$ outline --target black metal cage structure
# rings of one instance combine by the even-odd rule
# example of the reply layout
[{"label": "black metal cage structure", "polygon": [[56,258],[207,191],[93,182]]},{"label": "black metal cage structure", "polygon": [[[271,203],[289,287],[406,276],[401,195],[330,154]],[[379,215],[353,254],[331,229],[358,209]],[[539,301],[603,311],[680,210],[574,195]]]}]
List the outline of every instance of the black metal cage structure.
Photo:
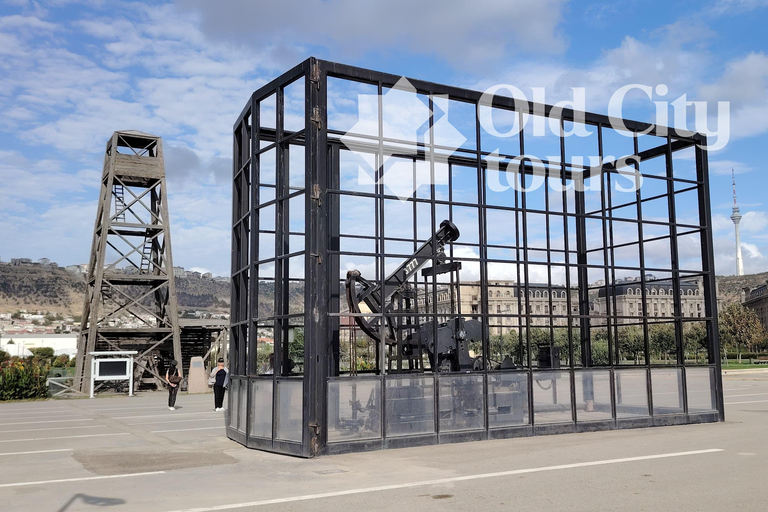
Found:
[{"label": "black metal cage structure", "polygon": [[228,437],[248,447],[304,457],[363,450],[521,436],[718,421],[724,420],[705,135],[447,86],[310,58],[253,93],[234,125],[231,339]]}]

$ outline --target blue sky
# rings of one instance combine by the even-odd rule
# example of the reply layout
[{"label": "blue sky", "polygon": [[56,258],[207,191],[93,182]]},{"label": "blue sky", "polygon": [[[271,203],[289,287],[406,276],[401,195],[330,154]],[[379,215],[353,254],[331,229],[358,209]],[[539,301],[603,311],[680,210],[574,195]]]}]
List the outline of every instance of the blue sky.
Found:
[{"label": "blue sky", "polygon": [[[261,2],[186,0],[150,3],[88,0],[0,1],[0,259],[48,257],[62,265],[87,262],[104,147],[113,130],[137,129],[164,137],[175,264],[188,268],[199,267],[223,276],[229,273],[231,126],[252,91],[310,55],[407,76],[479,89],[500,83],[514,84],[526,93],[532,87],[545,87],[549,103],[572,97],[570,87],[586,87],[587,110],[606,114],[611,94],[625,84],[667,85],[669,102],[686,93],[688,100],[707,100],[711,113],[720,101],[730,101],[731,137],[726,147],[710,154],[714,236],[717,274],[734,274],[730,168],[735,168],[742,215],[742,242],[747,273],[768,271],[768,212],[763,198],[768,184],[761,155],[768,142],[768,51],[764,28],[768,20],[768,2],[752,0],[581,2],[488,0],[439,2],[346,0]],[[653,105],[635,96],[624,116],[652,121]]]}]

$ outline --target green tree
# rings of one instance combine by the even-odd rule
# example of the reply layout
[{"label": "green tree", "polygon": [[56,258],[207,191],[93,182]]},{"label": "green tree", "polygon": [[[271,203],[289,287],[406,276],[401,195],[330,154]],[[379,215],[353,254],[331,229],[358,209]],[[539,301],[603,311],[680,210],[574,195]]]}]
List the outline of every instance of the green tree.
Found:
[{"label": "green tree", "polygon": [[4,363],[9,360],[11,358],[9,353],[5,351],[1,350],[0,351],[0,364]]},{"label": "green tree", "polygon": [[676,338],[674,325],[670,323],[664,323],[662,324],[651,324],[649,327],[649,339],[651,351],[656,353],[659,360],[665,359],[669,360],[670,356],[674,354],[676,350]]},{"label": "green tree", "polygon": [[[491,335],[489,339],[489,355],[488,357],[492,367],[495,364],[499,364],[503,361],[505,357],[511,357],[519,364],[520,355],[518,331],[510,330],[506,333],[498,335]],[[480,353],[478,350],[475,350],[476,355]]]},{"label": "green tree", "polygon": [[692,353],[696,362],[699,360],[699,353],[703,351],[706,359],[706,356],[708,348],[708,339],[705,326],[704,326],[703,322],[697,322],[693,323],[684,323],[684,344],[686,353],[690,354]]},{"label": "green tree", "polygon": [[609,357],[607,333],[606,329],[602,328],[598,328],[594,329],[591,329],[590,336],[590,342],[592,361],[592,365],[604,365],[609,364]]},{"label": "green tree", "polygon": [[737,352],[738,361],[741,362],[741,353],[743,347],[751,351],[756,346],[764,342],[768,334],[754,311],[745,307],[739,303],[731,303],[719,316],[719,329],[721,341],[724,351],[728,348],[735,348]]},{"label": "green tree", "polygon": [[11,318],[16,320],[24,318],[22,317],[22,313],[21,311],[17,311],[13,313],[12,312]]},{"label": "green tree", "polygon": [[643,331],[640,326],[620,326],[618,329],[617,340],[620,357],[626,360],[632,358],[637,365],[640,359],[639,355],[645,351],[645,345]]},{"label": "green tree", "polygon": [[51,364],[54,357],[54,349],[50,347],[34,347],[29,349],[32,353],[32,359],[35,364]]},{"label": "green tree", "polygon": [[289,358],[293,361],[296,366],[303,366],[304,356],[304,331],[300,328],[294,329],[293,341],[289,345]]},{"label": "green tree", "polygon": [[61,355],[57,357],[53,360],[52,366],[54,367],[61,368],[66,367],[68,362],[69,362],[69,356],[67,355]]}]

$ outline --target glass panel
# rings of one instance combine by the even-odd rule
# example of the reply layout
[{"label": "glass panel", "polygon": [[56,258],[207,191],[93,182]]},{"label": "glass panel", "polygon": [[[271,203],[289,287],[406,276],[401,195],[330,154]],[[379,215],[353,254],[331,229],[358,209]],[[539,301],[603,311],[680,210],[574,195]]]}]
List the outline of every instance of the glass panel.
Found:
[{"label": "glass panel", "polygon": [[277,382],[277,416],[276,420],[277,424],[276,439],[300,442],[302,441],[302,419],[303,397],[303,382],[300,380],[283,380]]},{"label": "glass panel", "polygon": [[439,419],[441,432],[474,429],[484,429],[485,423],[483,401],[483,375],[456,375],[439,378]]},{"label": "glass panel", "polygon": [[617,418],[625,418],[649,415],[647,384],[647,373],[645,369],[636,370],[617,370],[615,373],[615,381],[616,413]]},{"label": "glass panel", "polygon": [[[646,364],[645,353],[645,343],[643,329],[643,325],[619,325],[617,328],[617,335],[616,342],[619,351],[618,358],[618,364],[635,365],[642,365]],[[642,304],[642,297],[624,295],[619,297],[618,303],[619,314],[635,316],[641,314]],[[635,288],[626,288],[634,291]]]},{"label": "glass panel", "polygon": [[249,436],[272,438],[272,420],[273,384],[272,380],[264,379],[256,379],[251,382],[251,419]]},{"label": "glass panel", "polygon": [[328,443],[352,441],[366,439],[377,439],[381,437],[381,381],[368,379],[364,380],[352,379],[341,381],[332,381],[328,383]]},{"label": "glass panel", "polygon": [[258,169],[259,175],[258,184],[262,186],[260,189],[260,197],[259,202],[264,203],[275,198],[275,193],[274,188],[268,189],[262,185],[276,185],[276,152],[275,148],[271,148],[258,156]]},{"label": "glass panel", "polygon": [[239,381],[238,385],[239,389],[238,394],[239,394],[238,417],[238,431],[245,433],[247,421],[247,405],[248,407],[247,381],[244,379]]},{"label": "glass panel", "polygon": [[582,422],[591,421],[608,420],[612,419],[610,370],[585,370],[575,373],[575,389],[576,401],[577,421]]},{"label": "glass panel", "polygon": [[489,428],[530,424],[528,394],[528,378],[527,373],[502,373],[488,375],[488,400]]},{"label": "glass panel", "polygon": [[534,420],[536,424],[559,423],[568,423],[573,422],[571,408],[570,379],[569,373],[564,371],[554,372],[533,372]]},{"label": "glass panel", "polygon": [[[676,352],[677,342],[674,324],[670,323],[654,323],[648,324],[648,332],[652,364],[677,364]],[[649,296],[648,305],[648,316],[656,317],[661,314],[669,316],[670,313],[664,300],[659,301],[657,296]]]},{"label": "glass panel", "polygon": [[[707,335],[706,326],[706,322],[683,322],[683,334],[686,364],[706,364],[708,361],[708,349],[709,341]],[[695,305],[683,299],[683,316],[694,316],[697,314]]]},{"label": "glass panel", "polygon": [[298,131],[304,128],[305,112],[305,87],[304,78],[302,77],[283,88],[283,93],[284,111],[283,128],[287,131]]},{"label": "glass panel", "polygon": [[273,374],[274,354],[274,327],[271,325],[259,325],[257,328],[257,365],[259,374]]},{"label": "glass panel", "polygon": [[434,412],[434,385],[431,377],[408,377],[402,378],[388,377],[386,381],[386,437],[392,437],[413,434],[435,433]]},{"label": "glass panel", "polygon": [[229,392],[229,403],[228,407],[229,417],[229,424],[230,428],[237,428],[237,422],[239,410],[238,404],[239,390],[239,385],[237,380],[233,380]]},{"label": "glass panel", "polygon": [[681,368],[672,368],[670,369],[652,369],[651,372],[653,396],[653,407],[654,415],[677,413],[683,413],[682,374]]},{"label": "glass panel", "polygon": [[260,115],[260,126],[263,128],[276,128],[276,94],[271,94],[270,96],[264,99],[259,103]]},{"label": "glass panel", "polygon": [[714,387],[714,368],[705,367],[701,368],[686,368],[686,383],[688,399],[688,409],[689,413],[698,412],[711,412],[716,411],[713,389]]}]

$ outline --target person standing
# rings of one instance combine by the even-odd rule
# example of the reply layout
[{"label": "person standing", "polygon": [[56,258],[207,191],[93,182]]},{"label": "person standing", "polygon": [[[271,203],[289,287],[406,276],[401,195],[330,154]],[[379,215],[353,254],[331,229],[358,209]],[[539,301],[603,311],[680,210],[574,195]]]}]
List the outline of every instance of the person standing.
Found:
[{"label": "person standing", "polygon": [[223,411],[223,403],[225,391],[229,381],[229,373],[223,358],[219,358],[217,362],[217,367],[212,370],[210,378],[213,382],[213,386],[215,403],[215,411]]},{"label": "person standing", "polygon": [[179,390],[179,386],[181,379],[177,365],[178,364],[176,360],[171,360],[170,365],[166,372],[165,379],[169,386],[169,393],[168,406],[169,410],[174,411],[176,398]]}]

